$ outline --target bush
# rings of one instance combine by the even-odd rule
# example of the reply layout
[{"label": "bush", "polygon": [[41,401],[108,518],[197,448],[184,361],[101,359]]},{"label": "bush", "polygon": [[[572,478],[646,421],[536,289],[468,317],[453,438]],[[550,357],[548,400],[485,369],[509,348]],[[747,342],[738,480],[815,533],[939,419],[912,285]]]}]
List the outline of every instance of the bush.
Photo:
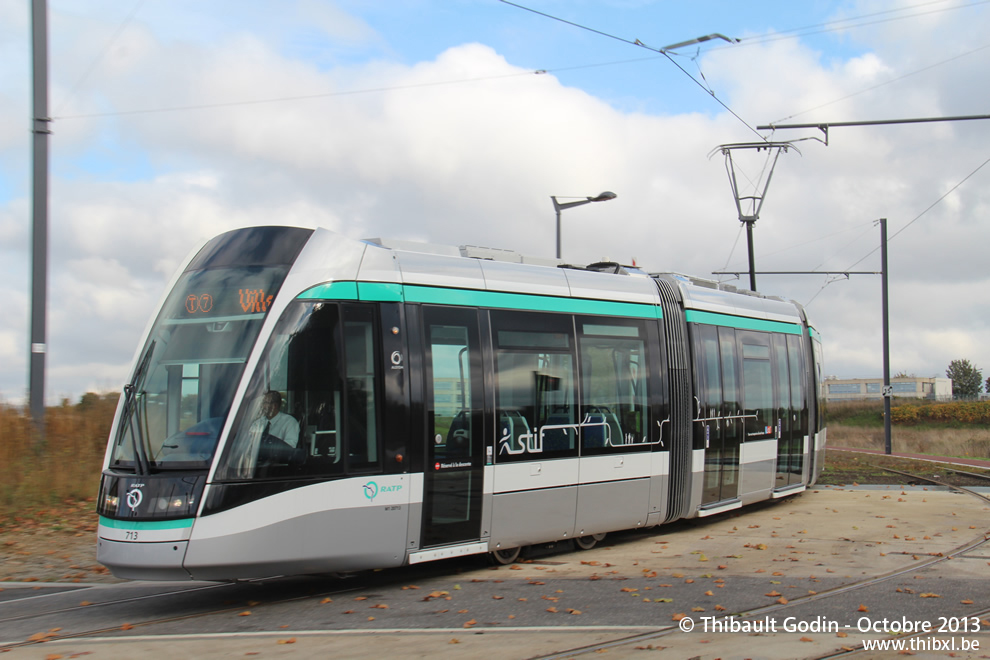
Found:
[{"label": "bush", "polygon": [[971,401],[965,402],[930,403],[920,404],[905,404],[894,407],[891,412],[891,422],[899,424],[913,424],[924,423],[966,425],[977,424],[990,424],[990,401]]},{"label": "bush", "polygon": [[76,406],[64,401],[62,405],[46,408],[45,434],[42,442],[27,409],[0,404],[0,510],[53,504],[71,499],[83,499],[95,497],[98,491],[103,458],[118,398],[117,393],[100,395],[88,393]]}]

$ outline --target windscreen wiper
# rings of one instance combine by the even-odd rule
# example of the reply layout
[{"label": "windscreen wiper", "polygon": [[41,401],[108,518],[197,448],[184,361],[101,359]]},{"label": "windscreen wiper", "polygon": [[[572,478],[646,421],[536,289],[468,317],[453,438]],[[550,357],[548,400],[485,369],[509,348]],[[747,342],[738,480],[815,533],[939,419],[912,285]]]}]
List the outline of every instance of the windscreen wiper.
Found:
[{"label": "windscreen wiper", "polygon": [[138,405],[138,396],[145,392],[138,393],[136,383],[143,378],[155,346],[156,341],[152,341],[145,353],[136,371],[132,382],[124,386],[125,398],[124,412],[123,416],[129,426],[132,449],[134,453],[136,473],[142,475],[150,474],[150,463],[145,441],[142,415]]}]

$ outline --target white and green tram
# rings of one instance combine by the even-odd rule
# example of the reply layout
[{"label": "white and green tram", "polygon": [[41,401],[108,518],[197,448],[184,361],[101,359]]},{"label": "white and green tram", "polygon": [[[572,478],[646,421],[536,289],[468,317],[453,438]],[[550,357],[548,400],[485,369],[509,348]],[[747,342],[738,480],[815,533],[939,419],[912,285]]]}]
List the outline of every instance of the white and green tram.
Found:
[{"label": "white and green tram", "polygon": [[608,532],[654,526],[682,518],[705,516],[800,492],[815,482],[823,465],[825,437],[820,406],[821,344],[799,304],[676,274],[649,274],[613,263],[578,267],[501,250],[350,239],[327,230],[257,226],[224,233],[193,252],[176,276],[139,349],[111,430],[99,497],[98,559],[121,578],[218,580],[382,568],[483,552],[509,563],[528,545],[570,541],[589,549]]}]

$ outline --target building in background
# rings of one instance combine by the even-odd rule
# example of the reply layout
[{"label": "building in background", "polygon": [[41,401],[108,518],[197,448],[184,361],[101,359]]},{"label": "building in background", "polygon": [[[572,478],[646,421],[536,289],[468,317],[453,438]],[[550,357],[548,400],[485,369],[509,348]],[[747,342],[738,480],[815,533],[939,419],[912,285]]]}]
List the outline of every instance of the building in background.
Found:
[{"label": "building in background", "polygon": [[[952,380],[944,377],[921,378],[915,377],[900,377],[891,379],[892,396],[900,398],[910,398],[934,400],[952,400]],[[883,378],[872,379],[828,379],[825,383],[825,395],[826,401],[883,399]]]}]

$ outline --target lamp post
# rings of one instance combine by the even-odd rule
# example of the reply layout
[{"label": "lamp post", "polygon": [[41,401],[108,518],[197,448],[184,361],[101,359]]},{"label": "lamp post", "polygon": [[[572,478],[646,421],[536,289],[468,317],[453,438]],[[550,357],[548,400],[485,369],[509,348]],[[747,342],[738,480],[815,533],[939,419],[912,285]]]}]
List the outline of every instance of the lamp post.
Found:
[{"label": "lamp post", "polygon": [[561,210],[596,202],[610,201],[618,196],[614,193],[606,190],[595,197],[588,197],[582,200],[562,203],[558,202],[556,196],[551,196],[556,214],[556,258],[561,259]]}]

